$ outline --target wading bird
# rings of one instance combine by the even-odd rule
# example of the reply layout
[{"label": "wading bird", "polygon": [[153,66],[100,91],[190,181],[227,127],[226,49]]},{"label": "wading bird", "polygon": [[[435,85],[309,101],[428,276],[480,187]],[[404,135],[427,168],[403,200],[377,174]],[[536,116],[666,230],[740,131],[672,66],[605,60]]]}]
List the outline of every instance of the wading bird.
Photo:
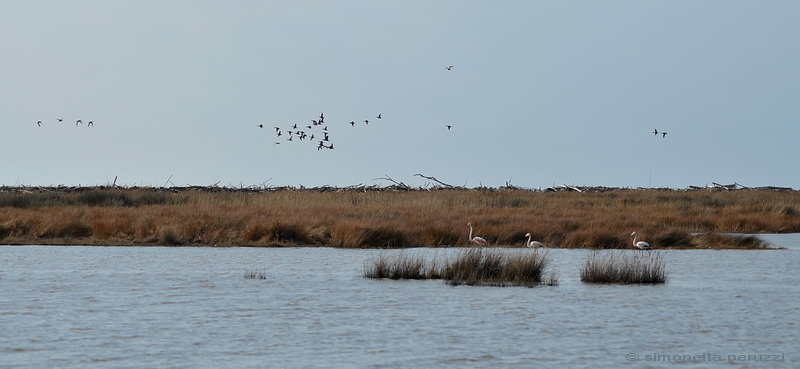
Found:
[{"label": "wading bird", "polygon": [[630,236],[634,238],[633,242],[633,246],[643,251],[648,251],[649,255],[652,248],[648,243],[643,241],[638,241],[637,243],[637,232],[632,232]]},{"label": "wading bird", "polygon": [[546,247],[541,242],[537,241],[531,241],[531,237],[532,237],[530,233],[526,233],[525,237],[526,236],[528,238],[526,244],[527,247],[537,248]]},{"label": "wading bird", "polygon": [[470,222],[469,224],[468,222],[468,226],[470,230],[468,238],[470,239],[470,241],[475,243],[479,245],[488,245],[488,241],[481,237],[476,236],[474,237],[472,236],[473,232],[473,227]]}]

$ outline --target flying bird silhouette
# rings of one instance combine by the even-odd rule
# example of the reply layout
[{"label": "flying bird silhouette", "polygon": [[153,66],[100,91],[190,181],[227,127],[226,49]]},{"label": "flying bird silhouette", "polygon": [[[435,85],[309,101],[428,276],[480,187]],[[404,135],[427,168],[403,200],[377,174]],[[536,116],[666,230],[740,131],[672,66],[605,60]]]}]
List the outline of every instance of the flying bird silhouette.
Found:
[{"label": "flying bird silhouette", "polygon": [[661,132],[662,136],[662,138],[666,138],[665,137],[667,133],[668,132]]},{"label": "flying bird silhouette", "polygon": [[658,135],[659,131],[658,133],[657,129],[654,129],[653,133],[655,134],[653,135]]},{"label": "flying bird silhouette", "polygon": [[447,129],[450,130],[451,130],[452,126],[450,125],[446,125]]},{"label": "flying bird silhouette", "polygon": [[382,119],[381,114],[378,114],[377,119]]},{"label": "flying bird silhouette", "polygon": [[40,128],[42,124],[42,121],[37,121],[37,124]]},{"label": "flying bird silhouette", "polygon": [[452,70],[453,66],[454,67],[453,65],[450,65],[445,68],[445,69],[449,71]]}]

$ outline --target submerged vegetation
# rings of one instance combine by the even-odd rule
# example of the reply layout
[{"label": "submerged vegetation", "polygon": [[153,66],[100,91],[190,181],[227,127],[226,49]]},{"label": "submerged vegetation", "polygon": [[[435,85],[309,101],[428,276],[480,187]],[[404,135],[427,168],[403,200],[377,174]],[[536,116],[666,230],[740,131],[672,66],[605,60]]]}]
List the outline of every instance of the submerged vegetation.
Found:
[{"label": "submerged vegetation", "polygon": [[382,254],[365,266],[363,275],[367,278],[382,279],[442,279],[453,285],[504,286],[517,286],[558,285],[558,280],[556,274],[548,268],[551,262],[550,258],[546,251],[540,252],[536,250],[522,252],[510,253],[495,249],[479,248],[467,248],[459,253],[454,259],[439,263],[435,260],[430,262],[422,256],[412,256],[402,253],[393,258]]},{"label": "submerged vegetation", "polygon": [[245,271],[244,276],[247,279],[253,279],[266,280],[267,278],[266,270],[262,269],[249,269]]},{"label": "submerged vegetation", "polygon": [[800,233],[800,191],[747,190],[725,191],[695,190],[622,189],[600,192],[555,192],[505,188],[416,190],[345,188],[259,190],[219,188],[129,188],[107,187],[31,189],[2,187],[0,191],[0,242],[7,244],[198,245],[237,246],[328,246],[346,248],[389,248],[467,246],[468,223],[472,223],[476,235],[486,239],[491,246],[523,246],[528,232],[537,240],[551,247],[607,249],[631,248],[629,235],[634,230],[655,249],[672,248],[764,248],[757,239],[727,235],[733,233]]}]

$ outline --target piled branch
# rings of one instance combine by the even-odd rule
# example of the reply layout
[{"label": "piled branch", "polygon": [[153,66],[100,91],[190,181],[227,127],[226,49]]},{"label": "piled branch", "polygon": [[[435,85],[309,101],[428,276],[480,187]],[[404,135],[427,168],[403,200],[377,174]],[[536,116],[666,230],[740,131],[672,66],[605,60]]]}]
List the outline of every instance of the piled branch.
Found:
[{"label": "piled branch", "polygon": [[418,174],[414,174],[414,176],[418,176],[426,179],[431,180],[443,186],[450,188],[455,188],[457,187],[443,182],[432,176],[427,176],[417,173]]}]

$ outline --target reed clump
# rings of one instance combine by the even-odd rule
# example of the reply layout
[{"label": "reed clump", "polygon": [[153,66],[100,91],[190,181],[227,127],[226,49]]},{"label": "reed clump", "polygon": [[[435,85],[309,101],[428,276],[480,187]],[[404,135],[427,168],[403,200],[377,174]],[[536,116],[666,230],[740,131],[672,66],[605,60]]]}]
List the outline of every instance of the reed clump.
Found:
[{"label": "reed clump", "polygon": [[367,278],[382,279],[442,279],[453,285],[490,286],[524,286],[531,287],[541,285],[558,286],[558,279],[554,272],[548,270],[551,260],[546,252],[530,251],[511,253],[496,249],[476,248],[468,248],[444,263],[430,262],[420,255],[412,256],[402,253],[393,258],[383,254],[365,264],[363,276]]},{"label": "reed clump", "polygon": [[404,279],[416,280],[425,279],[440,279],[441,275],[440,270],[437,266],[435,259],[430,262],[422,255],[409,255],[405,253],[401,253],[394,257],[390,257],[384,253],[369,262],[365,263],[363,275],[365,278],[380,279],[391,279],[395,280]]},{"label": "reed clump", "polygon": [[[0,237],[8,244],[197,245],[288,246],[329,246],[347,248],[388,248],[465,246],[469,244],[467,222],[475,226],[475,234],[501,246],[523,246],[526,232],[535,235],[534,239],[552,247],[608,249],[630,248],[630,234],[634,229],[656,248],[760,248],[759,244],[727,239],[731,233],[781,233],[800,232],[800,192],[755,190],[721,191],[639,190],[625,189],[603,192],[554,192],[513,189],[463,189],[420,191],[319,191],[288,189],[268,191],[205,189],[170,189],[96,187],[32,191],[0,188]],[[707,233],[716,235],[702,239],[692,235]]]},{"label": "reed clump", "polygon": [[666,262],[660,253],[651,254],[638,251],[625,251],[621,252],[609,251],[594,251],[588,257],[580,272],[580,281],[587,283],[620,284],[662,284],[667,282],[667,275]]},{"label": "reed clump", "polygon": [[[542,252],[537,251],[510,253],[495,249],[479,248],[470,248],[465,250],[443,268],[442,277],[452,285],[505,286],[534,286],[542,284],[545,272],[551,261],[546,251]],[[550,285],[557,284],[557,280],[552,277],[549,281]]]}]

